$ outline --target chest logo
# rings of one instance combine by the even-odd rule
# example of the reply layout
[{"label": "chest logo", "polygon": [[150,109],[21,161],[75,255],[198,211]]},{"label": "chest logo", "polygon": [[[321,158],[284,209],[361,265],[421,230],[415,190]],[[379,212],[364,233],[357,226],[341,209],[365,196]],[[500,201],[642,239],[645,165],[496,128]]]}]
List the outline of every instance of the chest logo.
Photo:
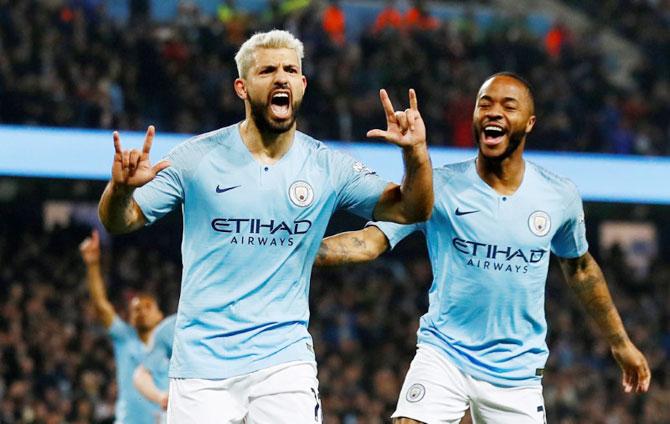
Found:
[{"label": "chest logo", "polygon": [[216,188],[216,193],[223,193],[230,190],[240,187],[240,185],[227,187],[221,188],[218,184]]},{"label": "chest logo", "polygon": [[290,187],[288,192],[289,198],[293,204],[299,207],[306,207],[312,204],[314,197],[314,193],[312,188],[310,184],[304,181],[299,180],[292,183]]},{"label": "chest logo", "polygon": [[551,228],[551,223],[550,216],[546,212],[542,211],[535,211],[529,216],[528,223],[530,231],[538,237],[542,237],[548,234]]},{"label": "chest logo", "polygon": [[461,216],[470,214],[475,213],[480,211],[478,210],[471,210],[463,211],[458,208],[457,208],[455,212],[456,216]]}]

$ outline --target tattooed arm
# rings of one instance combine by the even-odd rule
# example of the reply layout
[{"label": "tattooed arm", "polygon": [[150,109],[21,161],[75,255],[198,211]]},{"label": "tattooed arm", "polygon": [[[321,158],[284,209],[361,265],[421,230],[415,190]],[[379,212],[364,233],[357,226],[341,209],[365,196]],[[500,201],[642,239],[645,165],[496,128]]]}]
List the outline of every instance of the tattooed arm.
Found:
[{"label": "tattooed arm", "polygon": [[569,285],[589,314],[595,321],[610,345],[612,353],[623,372],[622,384],[626,392],[647,392],[650,383],[651,375],[647,361],[643,355],[629,339],[619,314],[613,302],[602,271],[591,255],[588,252],[581,257],[572,259],[560,258],[560,262],[563,273]]},{"label": "tattooed arm", "polygon": [[389,243],[383,232],[375,226],[369,226],[360,230],[341,233],[324,239],[320,247],[315,263],[316,266],[331,266],[354,263],[367,262],[375,259],[389,248]]}]

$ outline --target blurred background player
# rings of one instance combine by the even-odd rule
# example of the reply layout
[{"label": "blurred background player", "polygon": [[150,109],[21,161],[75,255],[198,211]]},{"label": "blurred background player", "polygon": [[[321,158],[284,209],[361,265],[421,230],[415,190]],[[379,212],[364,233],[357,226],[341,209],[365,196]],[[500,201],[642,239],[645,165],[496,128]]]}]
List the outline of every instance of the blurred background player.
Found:
[{"label": "blurred background player", "polygon": [[237,96],[245,102],[245,121],[191,139],[174,148],[165,160],[153,166],[148,161],[155,128],[149,127],[143,150],[122,151],[118,134],[114,134],[115,153],[111,180],[100,199],[100,219],[110,232],[126,233],[150,224],[181,205],[184,217],[182,252],[184,268],[170,373],[168,420],[179,423],[299,423],[321,421],[313,343],[307,330],[309,313],[308,297],[311,266],[329,220],[335,210],[344,209],[365,217],[408,223],[427,219],[432,208],[432,172],[426,146],[425,130],[413,89],[409,93],[409,109],[396,113],[384,89],[379,92],[387,122],[387,130],[370,130],[367,136],[381,138],[402,148],[405,172],[402,186],[384,181],[365,166],[296,130],[296,117],[308,82],[302,72],[303,44],[289,32],[276,30],[254,35],[241,46],[235,58],[239,76],[234,85]]},{"label": "blurred background player", "polygon": [[124,322],[117,314],[107,296],[101,269],[101,255],[99,233],[95,230],[80,245],[81,256],[86,266],[86,281],[91,300],[99,320],[107,330],[112,341],[116,366],[116,380],[119,389],[115,412],[115,422],[119,424],[131,424],[138,423],[155,424],[161,413],[158,406],[144,398],[133,386],[133,373],[147,353],[147,344],[155,327],[162,321],[163,315],[154,297],[146,293],[138,294],[132,297],[128,305],[128,323]]},{"label": "blurred background player", "polygon": [[160,406],[162,410],[166,411],[168,403],[168,385],[169,381],[168,376],[169,363],[172,353],[172,347],[174,336],[174,330],[176,318],[176,314],[167,317],[156,327],[150,341],[150,350],[142,362],[137,368],[133,376],[133,383],[136,389],[145,397]]},{"label": "blurred background player", "polygon": [[532,89],[525,80],[513,73],[500,73],[487,78],[477,96],[472,125],[478,158],[434,170],[436,201],[431,219],[425,223],[402,225],[378,222],[360,231],[344,233],[325,239],[315,265],[332,265],[371,260],[415,231],[422,231],[426,236],[434,278],[429,294],[429,311],[422,317],[418,337],[418,350],[403,384],[394,418],[398,424],[445,422],[458,424],[469,407],[475,423],[546,423],[541,381],[548,354],[546,343],[545,288],[551,250],[558,258],[566,280],[590,315],[598,325],[623,373],[622,384],[626,392],[647,392],[650,381],[650,371],[646,359],[630,340],[615,306],[600,268],[588,251],[581,198],[573,183],[523,159],[526,139],[536,122]]}]

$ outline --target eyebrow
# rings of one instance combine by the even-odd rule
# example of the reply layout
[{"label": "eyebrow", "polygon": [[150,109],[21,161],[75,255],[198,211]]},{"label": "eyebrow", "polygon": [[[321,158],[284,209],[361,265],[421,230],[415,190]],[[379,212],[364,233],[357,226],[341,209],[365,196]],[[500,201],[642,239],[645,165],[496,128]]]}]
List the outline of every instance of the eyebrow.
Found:
[{"label": "eyebrow", "polygon": [[[517,98],[511,97],[504,97],[501,103],[505,103],[514,102],[518,104],[520,102]],[[494,101],[492,97],[488,95],[482,95],[479,99],[479,101]]]}]

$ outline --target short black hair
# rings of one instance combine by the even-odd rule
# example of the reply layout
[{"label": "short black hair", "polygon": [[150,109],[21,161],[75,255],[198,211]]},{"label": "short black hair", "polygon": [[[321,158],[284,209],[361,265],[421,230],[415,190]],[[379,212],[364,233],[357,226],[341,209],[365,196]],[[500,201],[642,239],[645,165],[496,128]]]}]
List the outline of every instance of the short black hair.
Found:
[{"label": "short black hair", "polygon": [[531,83],[525,78],[518,74],[514,72],[508,71],[502,71],[493,74],[487,77],[485,81],[488,81],[494,78],[499,77],[508,77],[516,80],[520,82],[527,89],[532,105],[533,112],[535,108],[535,95],[534,89]]}]

